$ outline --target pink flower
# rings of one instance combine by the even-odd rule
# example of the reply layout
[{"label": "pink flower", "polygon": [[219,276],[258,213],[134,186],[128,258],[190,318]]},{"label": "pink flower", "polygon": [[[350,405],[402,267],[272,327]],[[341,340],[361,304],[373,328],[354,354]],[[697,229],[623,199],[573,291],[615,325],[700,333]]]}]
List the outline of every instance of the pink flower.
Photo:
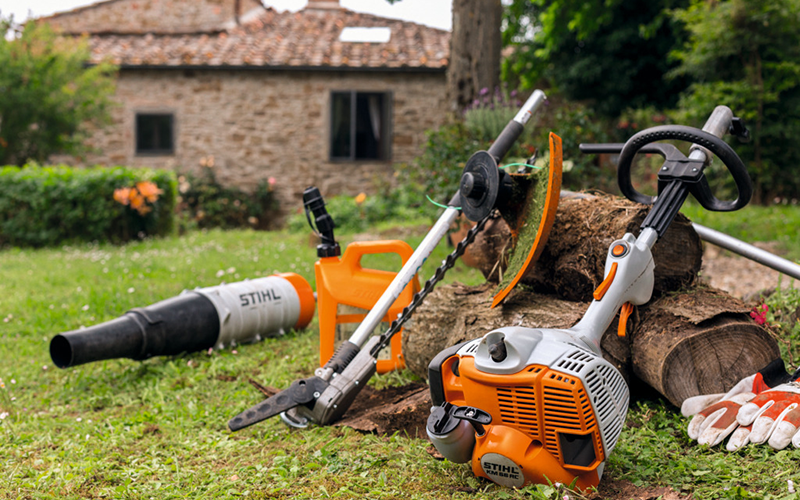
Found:
[{"label": "pink flower", "polygon": [[274,186],[276,183],[277,182],[275,178],[273,177],[269,177],[268,179],[268,183],[270,186]]},{"label": "pink flower", "polygon": [[761,306],[757,306],[750,312],[750,316],[755,322],[757,324],[761,326],[768,326],[767,319],[767,314],[769,310],[767,304],[762,304]]}]

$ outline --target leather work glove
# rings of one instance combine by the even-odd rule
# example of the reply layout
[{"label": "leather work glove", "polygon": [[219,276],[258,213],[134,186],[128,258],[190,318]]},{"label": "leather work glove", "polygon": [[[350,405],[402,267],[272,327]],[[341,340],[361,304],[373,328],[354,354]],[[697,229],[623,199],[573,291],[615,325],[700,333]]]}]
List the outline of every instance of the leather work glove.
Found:
[{"label": "leather work glove", "polygon": [[737,421],[740,426],[733,434],[727,446],[728,450],[734,451],[749,443],[760,444],[768,441],[769,446],[775,449],[783,449],[791,442],[796,448],[800,448],[800,433],[798,429],[800,425],[800,382],[794,380],[765,391],[757,395],[739,409]]},{"label": "leather work glove", "polygon": [[[770,402],[779,399],[775,393],[771,399],[756,403],[755,398],[762,393],[778,387],[796,378],[787,373],[782,359],[777,359],[758,372],[741,380],[728,393],[696,396],[685,400],[682,406],[682,413],[686,416],[694,416],[690,422],[687,430],[690,438],[701,444],[716,446],[741,426],[738,418],[743,407],[752,401],[757,408],[754,412],[751,404],[742,419],[751,418],[750,423],[761,415],[758,409],[766,411],[775,405]],[[749,428],[741,428],[736,440],[732,438],[727,447],[728,451],[734,451],[757,438],[762,438],[760,433],[752,436]],[[787,421],[785,428],[789,425],[785,414],[779,421],[773,411],[766,416],[780,423]],[[800,394],[793,393],[797,398],[800,404]],[[760,429],[767,424],[761,424]],[[782,408],[786,409],[790,403]]]}]

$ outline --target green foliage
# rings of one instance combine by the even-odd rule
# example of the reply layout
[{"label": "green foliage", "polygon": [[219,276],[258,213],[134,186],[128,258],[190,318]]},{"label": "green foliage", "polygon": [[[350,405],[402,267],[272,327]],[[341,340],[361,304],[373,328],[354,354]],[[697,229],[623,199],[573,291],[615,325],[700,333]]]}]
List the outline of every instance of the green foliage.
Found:
[{"label": "green foliage", "polygon": [[[28,161],[42,162],[55,153],[77,154],[84,150],[84,142],[91,127],[104,123],[108,119],[109,98],[114,90],[115,67],[105,64],[86,67],[90,54],[86,40],[58,36],[44,23],[28,22],[19,36],[11,40],[0,38],[0,138],[0,164],[21,165]],[[10,23],[4,20],[0,24],[5,34]]]},{"label": "green foliage", "polygon": [[774,333],[780,344],[782,356],[787,359],[792,367],[797,368],[800,364],[800,289],[793,279],[789,287],[782,287],[780,282],[774,292],[768,295],[764,300],[766,307],[766,326]]},{"label": "green foliage", "polygon": [[681,98],[681,120],[701,125],[716,105],[724,103],[747,122],[753,138],[751,144],[735,146],[737,151],[747,163],[756,188],[756,202],[770,202],[775,198],[796,196],[800,189],[800,149],[795,146],[800,133],[800,53],[800,32],[797,28],[800,17],[800,0],[778,0],[767,2],[756,0],[732,0],[713,2],[695,0],[689,8],[675,11],[675,18],[684,23],[690,35],[688,42],[672,54],[681,64],[672,74],[680,76],[688,75],[697,80]]},{"label": "green foliage", "polygon": [[665,79],[664,74],[677,65],[666,58],[669,53],[685,36],[668,15],[666,10],[687,5],[690,0],[662,0],[647,2],[632,0],[610,0],[587,2],[575,0],[515,0],[505,9],[504,45],[514,47],[512,55],[503,62],[503,79],[509,82],[519,81],[525,89],[542,84],[542,79],[562,91],[569,99],[590,101],[593,110],[612,118],[627,108],[634,108],[652,105],[662,108],[676,105],[678,93],[688,84],[687,78]]},{"label": "green foliage", "polygon": [[190,227],[207,228],[228,228],[251,227],[259,229],[275,228],[275,219],[279,207],[273,188],[275,182],[273,178],[260,181],[254,193],[248,193],[237,188],[222,186],[216,179],[213,169],[205,167],[203,176],[196,176],[189,173],[180,175],[178,187],[181,197],[178,209],[182,218],[182,223]]},{"label": "green foliage", "polygon": [[598,189],[608,192],[616,192],[616,171],[611,167],[599,168],[597,155],[582,154],[578,147],[580,143],[603,143],[613,141],[607,131],[611,126],[611,122],[595,115],[586,105],[564,101],[556,98],[550,108],[546,110],[541,122],[536,129],[536,142],[542,150],[541,156],[547,157],[549,145],[548,137],[551,130],[562,139],[563,167],[564,171],[562,181],[563,189],[577,190]]},{"label": "green foliage", "polygon": [[[45,246],[71,241],[107,241],[120,242],[149,235],[166,235],[173,229],[173,214],[176,198],[176,182],[173,172],[125,167],[79,169],[64,166],[46,167],[30,165],[23,167],[5,167],[0,170],[0,230],[0,243],[16,246]],[[155,202],[147,206],[152,210],[143,215],[129,206],[125,206],[114,199],[116,189],[134,187],[139,181],[150,181],[163,191]]]},{"label": "green foliage", "polygon": [[479,97],[474,100],[472,104],[465,109],[463,115],[464,123],[469,131],[479,140],[486,142],[491,142],[497,138],[509,122],[514,118],[522,103],[517,97],[517,91],[508,92],[506,87],[502,89],[498,87],[493,92],[487,88],[481,89]]},{"label": "green foliage", "polygon": [[[386,184],[377,182],[373,194],[367,195],[363,193],[355,197],[344,195],[335,196],[325,199],[327,212],[332,216],[337,231],[360,232],[366,231],[379,230],[382,225],[398,225],[405,224],[418,220],[423,223],[427,215],[432,215],[435,209],[413,185],[403,185],[395,189]],[[290,218],[288,227],[291,232],[309,232],[310,228],[304,212],[299,211]]]},{"label": "green foliage", "polygon": [[427,140],[420,155],[410,164],[402,165],[398,167],[400,181],[406,186],[418,188],[421,192],[419,196],[424,199],[425,195],[442,204],[446,204],[458,189],[462,172],[465,165],[470,156],[480,150],[488,149],[489,145],[488,141],[480,139],[461,122],[451,122],[436,129],[426,132]]}]

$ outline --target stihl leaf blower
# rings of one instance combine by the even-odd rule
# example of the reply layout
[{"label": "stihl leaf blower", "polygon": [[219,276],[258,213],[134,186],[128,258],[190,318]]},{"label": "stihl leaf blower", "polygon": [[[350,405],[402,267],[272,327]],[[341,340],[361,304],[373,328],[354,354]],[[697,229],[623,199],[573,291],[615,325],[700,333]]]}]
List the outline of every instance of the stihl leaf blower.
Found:
[{"label": "stihl leaf blower", "polygon": [[[341,417],[364,386],[376,371],[377,355],[400,329],[416,307],[442,278],[481,229],[493,211],[525,204],[526,189],[515,189],[515,182],[511,175],[497,168],[498,162],[506,155],[522,132],[525,125],[545,100],[544,92],[536,90],[504,129],[488,151],[477,152],[466,164],[459,191],[450,201],[447,208],[348,340],[343,342],[324,366],[317,369],[313,376],[293,382],[290,387],[232,418],[228,423],[230,429],[236,431],[279,414],[284,422],[294,427],[304,427],[311,423],[326,425]],[[382,335],[373,335],[374,330],[446,233],[462,209],[472,214],[471,219],[480,221],[456,247],[398,317]],[[319,197],[310,196],[305,201],[307,209],[312,213],[318,228],[332,227],[332,221]]]},{"label": "stihl leaf blower", "polygon": [[[649,302],[654,284],[652,247],[667,229],[690,192],[706,210],[734,211],[749,203],[753,188],[744,164],[729,145],[719,138],[726,132],[745,137],[747,130],[727,107],[718,106],[702,129],[671,125],[651,128],[635,134],[625,144],[580,145],[585,153],[619,152],[618,181],[622,193],[632,201],[654,205],[643,223],[638,238],[629,233],[609,246],[604,279],[594,292],[594,299],[583,318],[571,329],[545,329],[514,327],[499,328],[475,340],[451,347],[437,355],[429,365],[429,380],[433,406],[427,424],[427,433],[437,449],[452,462],[471,462],[473,473],[505,486],[517,488],[529,483],[575,483],[580,490],[598,485],[605,463],[621,433],[629,404],[629,390],[621,374],[601,356],[600,340],[619,311],[619,334],[625,336],[626,322],[634,306]],[[636,153],[660,153],[665,159],[658,176],[658,196],[654,198],[635,191],[631,181],[631,165]],[[727,166],[739,191],[736,201],[719,201],[711,192],[703,171],[711,158],[710,150]],[[663,140],[679,140],[693,143],[688,159],[672,144],[655,142]]]},{"label": "stihl leaf blower", "polygon": [[155,356],[170,356],[213,348],[218,349],[259,341],[287,330],[305,328],[312,320],[315,308],[315,298],[312,288],[302,276],[294,273],[285,273],[272,276],[186,291],[179,295],[142,308],[132,309],[120,317],[101,324],[56,335],[50,342],[50,352],[53,363],[61,369],[96,361],[119,358],[142,360]]}]

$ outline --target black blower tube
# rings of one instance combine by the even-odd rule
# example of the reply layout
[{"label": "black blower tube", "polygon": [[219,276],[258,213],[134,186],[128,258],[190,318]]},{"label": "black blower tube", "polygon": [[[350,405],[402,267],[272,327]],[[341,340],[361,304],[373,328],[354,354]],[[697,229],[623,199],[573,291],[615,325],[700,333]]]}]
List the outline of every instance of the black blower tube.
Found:
[{"label": "black blower tube", "polygon": [[146,307],[133,309],[119,318],[88,328],[62,333],[53,338],[50,345],[50,354],[54,364],[61,369],[95,361],[120,358],[142,360],[153,356],[172,355],[203,350],[213,347],[220,334],[220,320],[214,304],[207,298],[199,293],[189,292]]}]

